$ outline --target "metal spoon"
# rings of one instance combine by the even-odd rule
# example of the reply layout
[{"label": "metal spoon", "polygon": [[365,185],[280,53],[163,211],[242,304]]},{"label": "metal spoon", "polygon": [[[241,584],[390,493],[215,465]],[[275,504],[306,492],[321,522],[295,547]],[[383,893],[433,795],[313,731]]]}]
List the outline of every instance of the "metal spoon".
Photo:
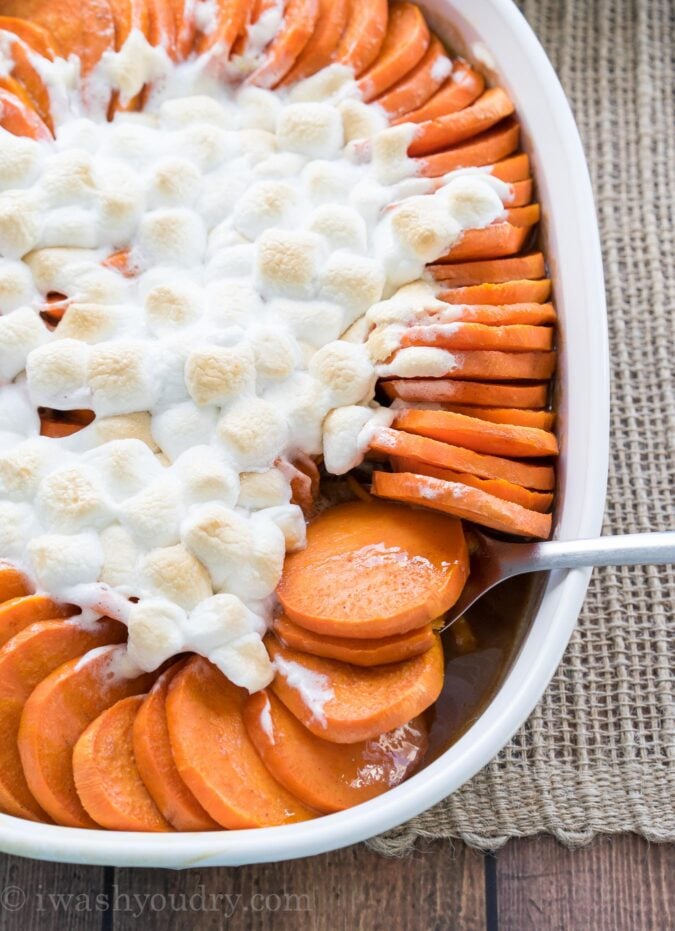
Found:
[{"label": "metal spoon", "polygon": [[444,630],[460,617],[485,593],[508,578],[525,573],[565,568],[636,565],[675,563],[675,531],[610,536],[572,541],[552,541],[529,543],[502,542],[472,528],[469,539],[471,555],[469,578],[460,597],[445,617]]}]

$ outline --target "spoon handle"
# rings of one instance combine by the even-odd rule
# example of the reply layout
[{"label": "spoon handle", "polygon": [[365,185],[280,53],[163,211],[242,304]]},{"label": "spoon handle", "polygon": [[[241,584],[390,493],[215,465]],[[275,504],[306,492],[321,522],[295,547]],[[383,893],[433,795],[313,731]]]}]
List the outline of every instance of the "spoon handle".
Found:
[{"label": "spoon handle", "polygon": [[[521,571],[536,571],[563,568],[638,565],[652,564],[657,565],[675,563],[675,531],[665,531],[639,534],[619,535],[573,541],[549,541],[527,545],[527,555],[521,543],[507,546],[501,561],[508,574],[517,574]],[[528,567],[522,566],[525,560]]]}]

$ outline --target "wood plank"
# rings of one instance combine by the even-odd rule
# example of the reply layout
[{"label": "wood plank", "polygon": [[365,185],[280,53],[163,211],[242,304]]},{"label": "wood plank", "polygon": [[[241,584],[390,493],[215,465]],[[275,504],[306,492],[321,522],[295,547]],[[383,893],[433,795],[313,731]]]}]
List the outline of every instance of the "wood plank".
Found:
[{"label": "wood plank", "polygon": [[46,928],[66,928],[70,931],[88,931],[99,928],[102,922],[101,900],[97,900],[97,896],[104,892],[105,868],[51,863],[0,854],[0,931],[42,931]]},{"label": "wood plank", "polygon": [[499,931],[566,931],[591,928],[595,931],[635,931],[639,929],[663,929],[675,927],[675,887],[672,880],[675,869],[675,850],[672,846],[651,844],[634,835],[600,838],[588,847],[569,851],[549,835],[512,841],[497,855],[497,886]]},{"label": "wood plank", "polygon": [[[300,928],[316,931],[403,931],[413,928],[444,931],[451,927],[468,931],[483,931],[485,924],[483,857],[458,843],[454,848],[447,842],[435,842],[402,859],[385,858],[360,845],[317,857],[252,867],[196,869],[180,872],[117,869],[115,879],[117,899],[127,894],[131,903],[148,903],[140,918],[144,931],[186,929],[246,929],[283,931]],[[114,913],[112,927],[117,931],[139,928],[139,918],[118,908]],[[179,910],[185,900],[188,909]]]}]

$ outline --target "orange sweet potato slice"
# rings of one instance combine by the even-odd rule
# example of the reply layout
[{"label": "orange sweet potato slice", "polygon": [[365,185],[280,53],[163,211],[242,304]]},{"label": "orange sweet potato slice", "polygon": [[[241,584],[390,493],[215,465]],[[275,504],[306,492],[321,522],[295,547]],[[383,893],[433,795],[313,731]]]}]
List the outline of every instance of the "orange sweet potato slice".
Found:
[{"label": "orange sweet potato slice", "polygon": [[19,726],[24,704],[36,686],[54,670],[64,663],[98,646],[122,642],[126,636],[126,628],[115,620],[103,619],[94,624],[83,626],[74,621],[45,621],[28,626],[0,648],[0,731],[3,737],[0,747],[0,810],[12,815],[38,821],[50,820],[31,793],[24,775],[17,743]]},{"label": "orange sweet potato slice", "polygon": [[418,174],[426,177],[438,177],[458,168],[489,166],[511,154],[518,148],[520,129],[517,120],[511,117],[504,120],[494,127],[464,143],[430,155],[417,158]]},{"label": "orange sweet potato slice", "polygon": [[171,0],[171,6],[173,11],[175,36],[176,58],[179,61],[185,60],[191,54],[194,45],[196,32],[195,9],[195,0]]},{"label": "orange sweet potato slice", "polygon": [[32,594],[5,601],[0,605],[0,647],[4,644],[27,626],[40,621],[60,619],[72,616],[76,610],[69,606],[57,604],[47,596],[39,594]]},{"label": "orange sweet potato slice", "polygon": [[349,7],[349,0],[319,0],[319,13],[313,32],[304,48],[300,53],[292,67],[279,84],[285,86],[310,76],[330,64],[346,25]]},{"label": "orange sweet potato slice", "polygon": [[38,115],[53,135],[54,130],[51,112],[51,102],[48,90],[39,72],[32,63],[30,46],[18,39],[11,46],[11,54],[13,61],[12,76],[24,86]]},{"label": "orange sweet potato slice", "polygon": [[132,736],[134,720],[144,698],[141,694],[120,699],[88,725],[75,744],[72,756],[73,777],[79,798],[87,812],[97,824],[108,829],[151,832],[167,832],[173,830],[159,810],[142,781],[135,761]]},{"label": "orange sweet potato slice", "polygon": [[341,744],[370,740],[385,732],[401,726],[420,714],[438,698],[443,684],[443,652],[440,639],[437,635],[433,647],[424,653],[402,662],[367,668],[358,667],[335,660],[300,653],[283,646],[273,637],[266,638],[266,645],[278,671],[270,688],[292,714],[313,734],[328,741]]},{"label": "orange sweet potato slice", "polygon": [[424,16],[418,6],[408,2],[396,2],[391,4],[386,34],[378,56],[371,66],[364,72],[359,82],[359,88],[364,102],[369,102],[382,94],[416,66],[423,57],[429,45],[430,35]]},{"label": "orange sweet potato slice", "polygon": [[518,458],[528,458],[546,456],[558,455],[558,444],[554,434],[539,428],[492,422],[475,417],[442,410],[426,410],[411,409],[398,412],[394,421],[394,427],[406,431],[486,454]]},{"label": "orange sweet potato slice", "polygon": [[126,278],[135,278],[139,273],[140,269],[134,262],[132,255],[131,249],[125,248],[111,254],[101,262],[102,266],[116,271]]},{"label": "orange sweet potato slice", "polygon": [[170,58],[176,60],[176,35],[174,13],[169,0],[144,0],[147,6],[148,20],[147,30],[150,43],[154,46],[165,49]]},{"label": "orange sweet potato slice", "polygon": [[428,742],[427,731],[422,718],[418,717],[394,730],[368,741],[351,744],[335,744],[316,736],[297,720],[270,689],[251,695],[244,707],[244,719],[248,733],[265,765],[277,780],[305,803],[322,812],[340,811],[376,797],[406,779],[421,762]]},{"label": "orange sweet potato slice", "polygon": [[8,563],[0,562],[0,608],[4,602],[13,601],[28,595],[32,592],[27,577],[16,567]]},{"label": "orange sweet potato slice", "polygon": [[431,97],[445,79],[452,66],[443,45],[436,37],[432,35],[427,51],[417,65],[407,74],[374,101],[387,113],[390,118],[400,116],[418,107]]},{"label": "orange sweet potato slice", "polygon": [[390,461],[394,471],[430,476],[447,481],[470,486],[486,492],[498,498],[518,504],[528,509],[545,513],[549,510],[553,502],[553,494],[533,491],[502,479],[483,479],[468,473],[462,473],[440,468],[405,458],[395,458]]},{"label": "orange sweet potato slice", "polygon": [[59,54],[53,37],[47,30],[36,23],[22,18],[7,16],[0,16],[0,30],[11,32],[26,43],[38,54],[51,61]]},{"label": "orange sweet potato slice", "polygon": [[476,407],[451,404],[443,408],[456,413],[480,418],[495,423],[509,424],[521,426],[534,427],[544,430],[552,430],[555,422],[555,413],[550,411],[519,409],[513,408]]},{"label": "orange sweet potato slice", "polygon": [[462,110],[472,104],[482,93],[484,89],[484,77],[466,62],[461,59],[456,59],[453,64],[453,69],[451,75],[439,89],[420,107],[407,113],[392,122],[395,124],[405,122],[415,122],[420,123]]},{"label": "orange sweet potato slice", "polygon": [[499,283],[527,279],[540,279],[545,277],[545,264],[543,255],[540,251],[506,258],[495,258],[484,260],[457,263],[445,265],[435,277],[442,279],[448,288],[454,288],[481,285],[487,283]]},{"label": "orange sweet potato slice", "polygon": [[421,123],[409,148],[410,157],[427,155],[461,143],[489,129],[514,112],[514,106],[508,95],[502,88],[494,87],[487,89],[475,103],[457,112],[439,116],[431,120]]},{"label": "orange sweet potato slice", "polygon": [[[557,317],[554,307],[551,303],[515,303],[503,305],[476,305],[450,304],[440,312],[429,314],[427,318],[429,322],[466,322],[477,323],[488,326],[498,326],[521,325],[541,326],[555,324]],[[435,266],[435,277],[440,278],[443,266]]]},{"label": "orange sweet potato slice", "polygon": [[[450,262],[461,262],[470,260],[491,259],[514,255],[522,250],[530,234],[530,228],[520,225],[514,225],[505,221],[494,223],[480,229],[469,229],[464,231],[459,239],[445,255],[438,258],[437,263]],[[435,271],[443,268],[442,264],[430,266]]]},{"label": "orange sweet potato slice", "polygon": [[27,137],[40,141],[52,140],[52,135],[48,127],[39,116],[36,111],[23,100],[20,96],[0,87],[0,126],[14,135]]},{"label": "orange sweet potato slice", "polygon": [[379,496],[440,511],[502,532],[520,536],[547,539],[551,532],[552,515],[526,509],[515,503],[498,498],[483,491],[466,485],[442,480],[437,478],[406,473],[373,472],[373,493]]},{"label": "orange sweet potato slice", "polygon": [[211,33],[198,35],[196,42],[196,50],[200,55],[212,50],[223,61],[229,57],[233,44],[246,25],[252,5],[252,0],[216,0],[217,19],[215,28]]},{"label": "orange sweet potato slice", "polygon": [[506,182],[518,182],[530,177],[531,173],[529,156],[525,153],[519,153],[503,159],[490,166],[489,174]]},{"label": "orange sweet potato slice", "polygon": [[39,804],[56,823],[67,826],[92,828],[98,826],[84,808],[77,794],[73,776],[72,761],[73,748],[88,725],[105,710],[122,698],[147,692],[157,675],[149,674],[128,678],[124,673],[123,663],[126,649],[123,645],[94,649],[80,658],[65,663],[45,678],[34,690],[25,704],[19,729],[18,744],[23,768],[29,788]]},{"label": "orange sweet potato slice", "polygon": [[325,511],[309,524],[306,549],[288,555],[277,594],[288,617],[297,624],[323,635],[372,639],[404,633],[424,625],[447,610],[459,596],[468,572],[466,545],[459,523],[428,520],[423,512],[412,514],[378,502],[355,501],[337,505]]},{"label": "orange sweet potato slice", "polygon": [[232,829],[271,826],[307,820],[315,817],[315,812],[289,793],[270,775],[247,734],[243,719],[243,708],[249,693],[230,682],[217,668],[201,657],[194,656],[178,673],[170,686],[166,706],[167,720],[174,759],[181,777],[204,808],[221,826]]},{"label": "orange sweet potato slice", "polygon": [[319,0],[289,0],[284,15],[283,24],[267,48],[263,62],[246,81],[263,88],[273,88],[286,76],[311,38],[319,13]]},{"label": "orange sweet potato slice", "polygon": [[321,635],[295,624],[283,615],[274,621],[274,630],[279,640],[288,647],[305,653],[334,659],[360,666],[371,666],[402,661],[430,649],[434,642],[434,632],[431,623],[406,633],[377,639],[362,639]]},{"label": "orange sweet potato slice", "polygon": [[503,202],[509,207],[524,206],[529,204],[532,200],[533,186],[534,188],[532,177],[510,183],[509,193],[503,198]]},{"label": "orange sweet potato slice", "polygon": [[555,368],[556,356],[555,351],[545,352],[510,352],[473,350],[463,351],[448,352],[448,368],[444,375],[460,379],[464,378],[469,379],[504,381],[517,380],[532,380],[537,381],[550,378]]},{"label": "orange sweet potato slice", "polygon": [[123,46],[132,30],[137,29],[145,36],[149,36],[149,25],[150,21],[148,3],[144,0],[110,0],[110,4],[115,28],[115,47],[117,51]]},{"label": "orange sweet potato slice", "polygon": [[390,456],[406,458],[453,471],[470,473],[484,479],[501,479],[538,491],[550,491],[554,486],[554,469],[546,465],[534,465],[492,455],[482,454],[433,439],[388,428],[380,428],[375,434],[371,443],[371,449]]},{"label": "orange sweet potato slice", "polygon": [[470,405],[480,405],[487,406],[496,404],[511,407],[534,409],[545,407],[548,395],[548,386],[545,382],[537,384],[504,384],[474,381],[462,381],[450,379],[395,379],[382,382],[382,388],[392,400],[397,398],[411,402],[451,403],[455,402]]},{"label": "orange sweet potato slice", "polygon": [[180,776],[172,754],[165,705],[170,683],[182,667],[182,663],[175,663],[161,675],[143,701],[136,714],[133,725],[133,751],[140,776],[152,798],[165,819],[178,831],[216,830],[220,827],[201,806]]},{"label": "orange sweet potato slice", "polygon": [[375,61],[381,49],[387,29],[388,19],[388,0],[371,0],[367,4],[358,0],[349,0],[349,12],[346,26],[334,55],[334,60],[352,68],[357,79]]},{"label": "orange sweet potato slice", "polygon": [[411,327],[405,331],[401,339],[401,346],[433,346],[447,349],[474,350],[530,351],[547,351],[553,349],[553,330],[549,327],[523,325],[493,326],[468,322],[454,322],[446,324],[432,324]]}]

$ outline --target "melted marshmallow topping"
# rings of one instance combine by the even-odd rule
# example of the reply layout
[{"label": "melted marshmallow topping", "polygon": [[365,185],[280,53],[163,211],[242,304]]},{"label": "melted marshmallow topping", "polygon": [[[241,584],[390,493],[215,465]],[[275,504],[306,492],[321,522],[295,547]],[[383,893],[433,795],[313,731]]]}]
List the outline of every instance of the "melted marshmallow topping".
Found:
[{"label": "melted marshmallow topping", "polygon": [[[406,155],[414,126],[389,127],[380,108],[362,103],[351,71],[335,65],[281,93],[215,81],[197,61],[174,66],[135,31],[119,54],[105,54],[92,84],[102,94],[116,86],[125,101],[154,81],[146,113],[119,113],[112,122],[83,113],[75,93],[77,62],[39,62],[55,103],[56,139],[50,145],[0,132],[0,555],[21,567],[40,590],[81,607],[86,618],[108,613],[129,627],[128,660],[149,671],[174,654],[190,649],[212,660],[232,681],[253,691],[267,685],[274,674],[263,643],[286,551],[305,545],[305,519],[291,498],[289,465],[298,454],[324,457],[328,471],[343,474],[360,461],[374,430],[392,417],[372,401],[378,373],[407,374],[448,365],[440,350],[404,349],[392,360],[407,316],[435,301],[434,287],[422,281],[425,265],[446,252],[465,228],[485,225],[503,214],[499,183],[482,172],[456,172],[439,183],[415,177],[415,163]],[[96,420],[75,435],[61,439],[40,437],[39,406],[64,410],[89,408]],[[53,292],[67,296],[67,310],[57,328],[50,331],[39,312]],[[102,263],[111,253],[127,248],[131,278]]]}]

